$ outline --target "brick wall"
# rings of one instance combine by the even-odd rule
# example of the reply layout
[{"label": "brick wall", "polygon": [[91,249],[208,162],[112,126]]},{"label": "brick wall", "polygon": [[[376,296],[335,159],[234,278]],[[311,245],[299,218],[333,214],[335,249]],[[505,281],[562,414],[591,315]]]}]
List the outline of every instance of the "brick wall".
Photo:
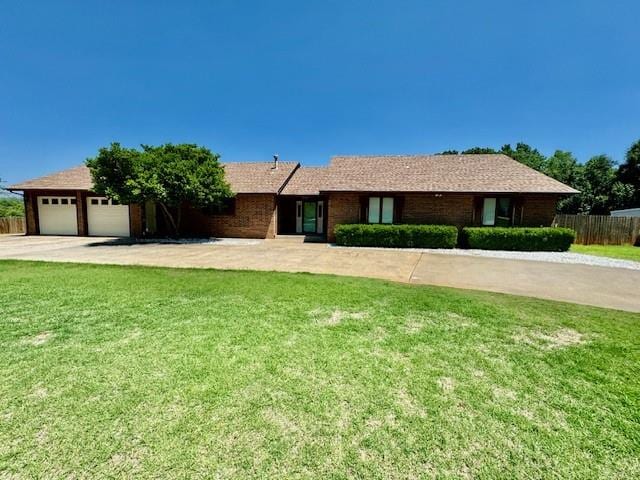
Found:
[{"label": "brick wall", "polygon": [[[482,197],[469,194],[443,194],[439,196],[429,193],[414,193],[401,195],[388,194],[398,199],[397,203],[401,204],[401,217],[395,221],[399,223],[445,224],[461,227],[479,225],[481,221],[481,213]],[[556,205],[559,197],[555,195],[532,194],[518,197],[517,202],[515,224],[525,226],[550,226],[554,217]],[[369,196],[367,194],[351,193],[335,193],[329,195],[329,199],[327,212],[328,218],[328,241],[335,241],[333,231],[336,225],[348,223],[359,223],[361,216],[361,198]]]},{"label": "brick wall", "polygon": [[[276,233],[276,196],[272,194],[239,194],[236,198],[235,215],[208,215],[194,209],[185,209],[183,216],[183,230],[185,234],[226,237],[259,238],[274,238]],[[479,209],[481,197],[459,194],[444,194],[439,197],[427,193],[401,195],[402,213],[399,222],[408,223],[449,224],[461,227],[479,223],[481,216]],[[515,221],[517,225],[530,226],[549,226],[554,218],[556,206],[559,196],[555,195],[531,194],[518,197]],[[328,196],[327,211],[327,232],[329,241],[334,241],[333,230],[339,224],[360,222],[360,198],[367,195],[356,193],[335,193]],[[86,193],[62,191],[51,192],[26,191],[25,195],[26,233],[30,235],[38,234],[37,195],[77,195],[79,235],[86,235]],[[130,205],[131,236],[141,236],[143,232],[143,209],[138,205]],[[476,209],[474,221],[474,204]]]},{"label": "brick wall", "polygon": [[[470,195],[447,194],[440,196],[429,193],[410,194],[398,195],[388,194],[397,198],[396,202],[401,204],[401,219],[395,219],[397,223],[445,224],[460,226],[472,225],[474,197]],[[361,198],[369,196],[367,194],[349,193],[336,193],[329,195],[329,200],[327,212],[328,218],[328,241],[334,241],[333,231],[336,225],[348,223],[360,223]]]},{"label": "brick wall", "polygon": [[235,212],[231,215],[210,215],[192,208],[183,209],[182,230],[187,234],[203,236],[251,238],[274,238],[276,234],[276,194],[237,194],[235,202]]},{"label": "brick wall", "polygon": [[81,191],[76,191],[76,211],[77,215],[78,235],[81,236],[88,236],[88,227],[87,206],[86,204],[87,192]]},{"label": "brick wall", "polygon": [[24,193],[25,214],[26,226],[26,235],[33,235],[38,234],[39,231],[37,215],[37,198],[35,194],[26,190]]},{"label": "brick wall", "polygon": [[334,230],[335,226],[340,224],[359,223],[360,219],[360,194],[340,193],[333,193],[328,196],[328,200],[326,212],[327,216],[327,238],[329,242],[335,241]]},{"label": "brick wall", "polygon": [[459,227],[471,225],[473,221],[473,214],[474,198],[472,195],[450,194],[443,194],[438,196],[435,194],[408,194],[404,196],[401,223],[441,224],[455,225]]},{"label": "brick wall", "polygon": [[544,226],[550,226],[555,215],[556,207],[559,197],[558,195],[544,195],[530,195],[522,197],[522,225],[535,227]]},{"label": "brick wall", "polygon": [[[443,194],[440,198],[430,194],[409,194],[404,196],[404,204],[402,216],[402,223],[426,223],[455,225],[459,227],[475,225],[481,225],[483,196],[456,194]],[[554,217],[559,196],[544,194],[531,194],[512,197],[516,206],[514,222],[515,226],[550,226]]]}]

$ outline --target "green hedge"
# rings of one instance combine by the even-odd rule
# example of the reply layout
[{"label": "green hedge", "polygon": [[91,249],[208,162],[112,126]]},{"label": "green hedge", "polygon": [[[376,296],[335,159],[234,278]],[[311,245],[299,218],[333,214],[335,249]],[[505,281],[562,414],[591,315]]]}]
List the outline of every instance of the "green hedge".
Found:
[{"label": "green hedge", "polygon": [[337,245],[351,246],[391,247],[400,248],[408,247],[421,248],[454,248],[457,242],[458,230],[455,226],[437,225],[391,225],[369,224],[344,224],[336,226],[334,231]]},{"label": "green hedge", "polygon": [[525,251],[567,251],[575,239],[575,233],[572,229],[547,227],[540,228],[496,227],[470,227],[463,229],[462,238],[464,246],[473,249],[496,250]]}]

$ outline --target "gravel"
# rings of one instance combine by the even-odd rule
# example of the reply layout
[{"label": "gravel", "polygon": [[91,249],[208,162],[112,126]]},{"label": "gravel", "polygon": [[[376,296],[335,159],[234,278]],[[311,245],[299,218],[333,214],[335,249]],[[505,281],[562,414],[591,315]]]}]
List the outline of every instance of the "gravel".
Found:
[{"label": "gravel", "polygon": [[640,270],[640,262],[568,252],[522,252],[510,251],[463,249],[422,249],[408,248],[396,249],[373,247],[343,247],[331,245],[332,248],[363,248],[381,250],[399,250],[403,251],[445,255],[469,256],[518,260],[585,265],[636,270]]},{"label": "gravel", "polygon": [[445,254],[510,259],[572,264],[578,264],[616,268],[623,268],[635,270],[640,270],[640,262],[620,259],[568,252],[524,252],[502,251],[476,250],[471,249],[467,250],[455,249],[450,250],[438,249],[422,249],[426,253]]}]

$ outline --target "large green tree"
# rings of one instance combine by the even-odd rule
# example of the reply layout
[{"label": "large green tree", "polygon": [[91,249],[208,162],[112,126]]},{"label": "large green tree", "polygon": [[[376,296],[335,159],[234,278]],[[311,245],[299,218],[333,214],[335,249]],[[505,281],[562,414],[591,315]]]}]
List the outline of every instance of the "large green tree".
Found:
[{"label": "large green tree", "polygon": [[637,140],[627,151],[624,163],[620,165],[617,175],[618,181],[624,184],[630,185],[633,190],[631,197],[627,201],[626,207],[636,207],[640,206],[640,140]]},{"label": "large green tree", "polygon": [[24,216],[24,204],[22,200],[18,198],[4,197],[0,197],[0,218],[5,217],[20,217]]},{"label": "large green tree", "polygon": [[616,181],[616,175],[615,164],[611,158],[606,155],[598,155],[591,158],[584,164],[583,171],[583,189],[582,196],[583,210],[594,215],[605,215],[609,213],[612,201],[612,190],[613,186]]},{"label": "large green tree", "polygon": [[492,148],[488,147],[473,147],[468,149],[461,152],[463,154],[494,154],[498,153],[497,151]]},{"label": "large green tree", "polygon": [[556,150],[553,155],[547,158],[544,165],[543,173],[557,180],[581,191],[581,194],[571,195],[561,200],[558,204],[558,212],[565,213],[587,213],[583,200],[584,188],[583,166],[581,166],[571,152],[566,151]]},{"label": "large green tree", "polygon": [[5,217],[19,217],[24,216],[24,201],[16,195],[6,189],[4,180],[0,177],[0,218]]},{"label": "large green tree", "polygon": [[581,183],[582,179],[582,168],[572,153],[568,151],[556,150],[552,156],[548,157],[545,163],[544,173],[568,185],[575,185]]},{"label": "large green tree", "polygon": [[512,148],[510,144],[503,145],[500,152],[538,171],[543,171],[545,166],[546,160],[545,156],[536,149],[522,142],[518,142],[515,149]]},{"label": "large green tree", "polygon": [[101,148],[96,157],[88,159],[86,163],[91,170],[95,192],[124,203],[141,203],[152,201],[159,205],[168,222],[176,236],[180,234],[182,206],[188,204],[197,208],[212,208],[221,207],[226,199],[233,195],[224,177],[224,170],[219,161],[219,156],[206,148],[191,144],[168,144],[157,146],[142,145],[141,150],[126,148],[117,143],[112,143],[109,147]]},{"label": "large green tree", "polygon": [[610,210],[630,208],[634,205],[640,205],[640,203],[634,203],[633,199],[636,192],[632,185],[618,181],[613,183],[609,199],[609,204]]}]

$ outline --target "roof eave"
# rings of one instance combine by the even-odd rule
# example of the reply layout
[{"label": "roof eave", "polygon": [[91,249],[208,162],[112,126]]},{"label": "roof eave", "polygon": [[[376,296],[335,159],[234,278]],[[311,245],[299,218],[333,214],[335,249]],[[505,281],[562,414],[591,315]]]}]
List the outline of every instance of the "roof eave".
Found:
[{"label": "roof eave", "polygon": [[380,192],[396,193],[417,194],[423,193],[436,194],[473,194],[477,195],[481,194],[485,195],[492,194],[518,194],[516,195],[531,194],[560,195],[580,194],[581,192],[572,188],[571,191],[540,191],[492,190],[400,190],[386,189],[382,189],[363,189],[359,190],[349,189],[321,189],[318,194],[337,193],[357,193]]},{"label": "roof eave", "polygon": [[48,186],[29,186],[13,185],[6,188],[6,190],[11,191],[58,191],[62,190],[85,191],[93,191],[90,189],[85,187],[69,186],[58,186],[54,187]]}]

